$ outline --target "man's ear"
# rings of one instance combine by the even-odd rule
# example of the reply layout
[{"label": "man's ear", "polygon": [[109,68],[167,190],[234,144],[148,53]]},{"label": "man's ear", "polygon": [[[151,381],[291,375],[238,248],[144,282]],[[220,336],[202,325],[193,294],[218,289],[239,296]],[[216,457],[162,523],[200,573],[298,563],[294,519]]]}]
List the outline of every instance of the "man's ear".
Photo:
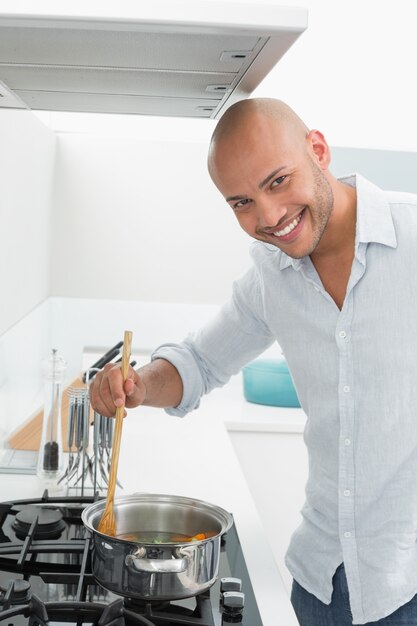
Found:
[{"label": "man's ear", "polygon": [[306,138],[309,147],[311,151],[313,157],[319,166],[323,170],[327,169],[330,163],[331,157],[330,153],[330,149],[323,135],[319,130],[313,129],[308,134]]}]

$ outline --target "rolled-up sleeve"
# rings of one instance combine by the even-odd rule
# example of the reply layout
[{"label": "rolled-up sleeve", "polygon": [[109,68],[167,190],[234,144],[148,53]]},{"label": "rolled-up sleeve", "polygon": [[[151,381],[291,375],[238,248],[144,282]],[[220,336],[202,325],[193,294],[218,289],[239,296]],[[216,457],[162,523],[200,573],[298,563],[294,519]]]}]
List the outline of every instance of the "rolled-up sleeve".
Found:
[{"label": "rolled-up sleeve", "polygon": [[183,396],[179,406],[165,410],[171,415],[182,416],[199,407],[201,397],[216,387],[220,387],[227,383],[231,376],[239,372],[243,365],[260,354],[275,340],[264,320],[262,291],[257,269],[252,268],[239,280],[234,283],[232,296],[211,321],[198,331],[187,336],[181,344],[164,344],[158,347],[152,355],[152,360],[162,358],[172,363],[178,371],[183,382]]}]

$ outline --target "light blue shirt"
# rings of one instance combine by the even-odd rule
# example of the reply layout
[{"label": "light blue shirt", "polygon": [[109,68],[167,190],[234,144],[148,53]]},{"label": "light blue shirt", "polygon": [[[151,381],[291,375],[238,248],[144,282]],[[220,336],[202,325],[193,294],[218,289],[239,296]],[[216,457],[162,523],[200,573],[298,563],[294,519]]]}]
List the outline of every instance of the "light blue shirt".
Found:
[{"label": "light blue shirt", "polygon": [[234,284],[233,295],[212,322],[177,346],[167,344],[156,351],[152,358],[164,357],[176,366],[184,382],[184,392],[181,404],[169,413],[180,416],[197,407],[201,396],[217,386],[225,384],[245,363],[259,355],[274,341],[278,341],[290,368],[301,405],[308,417],[304,435],[309,457],[309,474],[301,524],[293,535],[286,557],[287,566],[298,583],[325,603],[331,601],[333,573],[342,561],[345,565],[354,625],[381,619],[409,601],[417,591],[417,196],[408,193],[384,192],[357,174],[341,180],[357,188],[357,218],[355,254],[342,311],[325,290],[309,257],[295,260],[271,245],[258,242],[252,244],[253,267]]}]

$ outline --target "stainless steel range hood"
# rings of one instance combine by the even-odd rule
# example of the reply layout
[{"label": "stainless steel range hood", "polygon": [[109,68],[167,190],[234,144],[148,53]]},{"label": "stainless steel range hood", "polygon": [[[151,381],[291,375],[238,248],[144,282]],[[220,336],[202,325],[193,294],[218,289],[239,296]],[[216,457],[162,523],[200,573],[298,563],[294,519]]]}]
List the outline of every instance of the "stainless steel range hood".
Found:
[{"label": "stainless steel range hood", "polygon": [[281,58],[307,26],[307,11],[301,8],[267,5],[208,2],[197,0],[187,3],[154,1],[149,3],[120,1],[109,11],[109,2],[51,2],[39,0],[35,3],[15,0],[8,3],[3,0],[0,9],[0,108],[28,108],[38,110],[218,118],[228,106],[250,94]]}]

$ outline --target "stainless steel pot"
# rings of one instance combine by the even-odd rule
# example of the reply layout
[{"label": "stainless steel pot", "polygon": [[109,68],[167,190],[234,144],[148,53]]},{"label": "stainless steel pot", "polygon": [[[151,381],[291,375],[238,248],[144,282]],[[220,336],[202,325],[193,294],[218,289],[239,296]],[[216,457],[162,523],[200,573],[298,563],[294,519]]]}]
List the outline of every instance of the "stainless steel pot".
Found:
[{"label": "stainless steel pot", "polygon": [[114,505],[117,534],[123,534],[144,532],[182,534],[192,537],[201,533],[213,534],[209,538],[192,542],[164,543],[155,544],[110,537],[98,532],[97,528],[105,507],[105,501],[99,501],[87,506],[82,513],[82,521],[92,535],[92,572],[97,582],[105,588],[117,594],[132,598],[151,600],[173,600],[194,596],[209,588],[215,582],[218,572],[221,537],[232,525],[232,515],[218,506],[199,500],[178,496],[140,493],[116,499]]}]

